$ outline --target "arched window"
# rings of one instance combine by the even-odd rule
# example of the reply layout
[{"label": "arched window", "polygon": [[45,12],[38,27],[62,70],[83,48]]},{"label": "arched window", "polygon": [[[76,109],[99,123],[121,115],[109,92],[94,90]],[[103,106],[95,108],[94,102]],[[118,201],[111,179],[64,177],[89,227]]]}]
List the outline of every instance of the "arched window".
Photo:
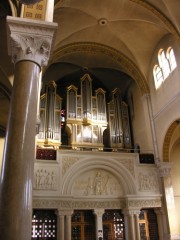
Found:
[{"label": "arched window", "polygon": [[168,77],[170,73],[170,69],[169,62],[166,57],[165,54],[164,50],[162,49],[161,48],[158,54],[158,57],[159,65],[162,70],[164,79],[166,79]]},{"label": "arched window", "polygon": [[177,66],[176,59],[175,58],[174,51],[172,47],[169,47],[167,50],[166,55],[169,62],[171,73]]},{"label": "arched window", "polygon": [[155,65],[153,71],[154,78],[155,84],[156,89],[158,89],[162,83],[163,81],[163,74],[161,68],[157,65]]}]

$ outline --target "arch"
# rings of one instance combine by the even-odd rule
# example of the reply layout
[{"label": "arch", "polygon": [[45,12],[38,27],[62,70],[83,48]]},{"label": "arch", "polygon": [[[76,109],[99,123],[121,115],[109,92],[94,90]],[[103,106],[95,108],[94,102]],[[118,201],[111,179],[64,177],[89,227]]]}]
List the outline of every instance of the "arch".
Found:
[{"label": "arch", "polygon": [[100,159],[95,159],[88,157],[90,158],[84,158],[83,160],[79,161],[72,166],[66,174],[65,173],[64,180],[62,186],[62,194],[70,196],[71,194],[72,188],[75,181],[80,175],[89,170],[89,171],[95,169],[99,169],[110,172],[116,179],[120,184],[122,187],[123,191],[126,195],[135,194],[136,194],[136,186],[133,178],[129,171],[119,162],[114,159],[108,159],[108,160],[101,157],[98,158]]},{"label": "arch", "polygon": [[174,132],[178,124],[180,124],[180,119],[179,119],[175,121],[169,126],[169,127],[167,131],[164,139],[163,148],[163,161],[165,162],[169,162],[169,152],[171,139]]},{"label": "arch", "polygon": [[[74,43],[66,45],[55,50],[52,58],[49,62],[49,66],[54,63],[57,63],[64,56],[69,55],[67,54],[77,53],[79,52],[86,53],[86,52],[94,54],[95,53],[100,53],[105,55],[111,58],[117,63],[119,64],[124,72],[131,76],[136,82],[141,91],[142,95],[149,93],[149,88],[146,79],[139,69],[135,63],[122,53],[115,49],[108,46],[97,43],[91,42],[81,42],[77,43]],[[46,71],[48,67],[44,70]]]}]

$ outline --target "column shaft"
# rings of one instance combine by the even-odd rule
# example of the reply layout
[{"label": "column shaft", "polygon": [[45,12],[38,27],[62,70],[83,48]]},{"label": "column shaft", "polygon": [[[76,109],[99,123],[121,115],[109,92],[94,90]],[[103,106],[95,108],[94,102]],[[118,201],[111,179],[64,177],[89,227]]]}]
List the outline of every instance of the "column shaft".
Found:
[{"label": "column shaft", "polygon": [[71,240],[71,215],[66,215],[65,220],[66,218],[65,227],[66,227],[65,232],[65,240]]},{"label": "column shaft", "polygon": [[128,230],[129,228],[129,235],[128,233],[129,237],[129,240],[132,239],[130,240],[135,240],[135,236],[134,225],[134,215],[133,214],[129,214],[128,216],[129,220],[129,225]]},{"label": "column shaft", "polygon": [[[2,169],[0,181],[0,233],[2,239],[11,240],[31,240],[31,233],[32,201],[32,187],[33,167],[33,163],[35,152],[35,130],[38,95],[38,81],[40,70],[39,66],[35,63],[27,61],[21,61],[16,64],[13,90],[11,100],[11,105],[5,145]],[[23,224],[19,223],[23,222]]]},{"label": "column shaft", "polygon": [[135,226],[136,236],[136,240],[141,240],[140,234],[139,221],[139,214],[135,214],[134,219],[135,217]]},{"label": "column shaft", "polygon": [[103,239],[103,223],[102,218],[104,213],[104,209],[96,209],[95,208],[94,213],[96,217],[96,238],[97,240],[99,239]]}]

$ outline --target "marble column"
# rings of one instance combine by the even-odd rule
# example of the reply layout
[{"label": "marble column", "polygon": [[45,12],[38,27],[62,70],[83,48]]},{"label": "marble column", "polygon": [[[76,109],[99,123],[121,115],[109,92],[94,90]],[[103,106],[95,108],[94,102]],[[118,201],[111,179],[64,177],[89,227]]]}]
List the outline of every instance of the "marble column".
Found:
[{"label": "marble column", "polygon": [[65,240],[71,240],[71,219],[73,212],[74,211],[68,210],[70,211],[66,211],[65,220]]},{"label": "marble column", "polygon": [[103,239],[103,222],[102,218],[104,213],[104,209],[94,209],[94,213],[96,217],[96,240],[101,239]]},{"label": "marble column", "polygon": [[157,208],[156,210],[155,208],[156,217],[157,215],[158,230],[159,240],[165,240],[165,235],[167,234],[164,234],[168,231],[165,230],[165,226],[166,226],[164,223],[164,213],[162,209],[161,208]]},{"label": "marble column", "polygon": [[140,211],[138,210],[139,211],[135,211],[134,214],[135,226],[136,240],[141,240],[140,234],[139,221],[139,217]]},{"label": "marble column", "polygon": [[57,229],[57,240],[64,240],[65,238],[65,215],[64,211],[58,210],[60,211],[57,211],[58,222]]},{"label": "marble column", "polygon": [[128,223],[129,235],[129,239],[134,240],[136,240],[135,232],[134,223],[134,213],[131,211],[129,211],[128,218]]},{"label": "marble column", "polygon": [[123,210],[124,220],[124,233],[125,239],[129,239],[129,229],[128,218],[128,214],[126,210]]},{"label": "marble column", "polygon": [[54,33],[57,25],[53,23],[45,23],[40,21],[36,21],[12,17],[7,17],[7,22],[9,42],[9,51],[15,64],[14,81],[11,99],[11,103],[4,152],[0,181],[0,238],[3,240],[31,240],[31,234],[32,202],[32,190],[33,172],[35,153],[35,144],[37,104],[38,100],[39,75],[42,66],[46,65],[49,58]]},{"label": "marble column", "polygon": [[158,165],[160,176],[162,179],[163,189],[165,198],[165,202],[168,219],[169,231],[169,238],[166,239],[179,239],[179,229],[178,225],[177,214],[178,214],[175,206],[174,193],[172,183],[171,175],[172,163],[168,162],[162,162],[158,164]]}]

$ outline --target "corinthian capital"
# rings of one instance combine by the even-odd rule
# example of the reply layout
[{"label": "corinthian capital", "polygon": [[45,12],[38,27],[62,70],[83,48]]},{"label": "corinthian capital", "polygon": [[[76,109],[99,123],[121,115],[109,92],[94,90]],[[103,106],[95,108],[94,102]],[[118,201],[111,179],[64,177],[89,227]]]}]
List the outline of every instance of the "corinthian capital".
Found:
[{"label": "corinthian capital", "polygon": [[16,63],[23,60],[33,61],[41,66],[39,67],[47,65],[51,52],[53,41],[54,43],[54,34],[57,28],[57,24],[53,23],[46,22],[26,19],[22,18],[11,17],[7,17],[8,35],[9,42],[8,49],[9,53],[12,57],[12,62]]}]

